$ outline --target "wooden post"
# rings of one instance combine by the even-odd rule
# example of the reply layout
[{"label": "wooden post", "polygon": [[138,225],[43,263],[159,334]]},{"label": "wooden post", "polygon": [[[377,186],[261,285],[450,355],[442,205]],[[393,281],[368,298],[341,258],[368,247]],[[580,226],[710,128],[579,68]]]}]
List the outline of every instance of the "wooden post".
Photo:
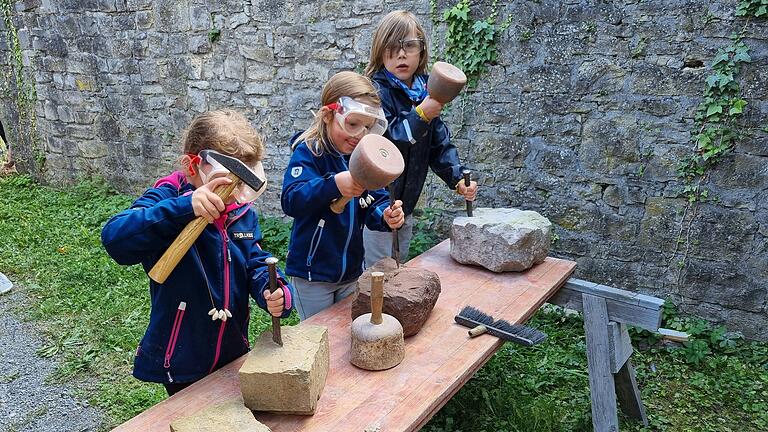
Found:
[{"label": "wooden post", "polygon": [[635,371],[629,359],[623,366],[615,376],[615,386],[616,392],[622,411],[629,417],[642,421],[645,426],[649,426],[649,423],[636,381],[635,376]]},{"label": "wooden post", "polygon": [[582,294],[584,321],[591,401],[591,407],[593,422],[593,428],[595,432],[618,432],[618,416],[616,408],[617,400],[613,374],[611,372],[611,359],[609,345],[609,328],[608,313],[605,299],[587,294]]}]

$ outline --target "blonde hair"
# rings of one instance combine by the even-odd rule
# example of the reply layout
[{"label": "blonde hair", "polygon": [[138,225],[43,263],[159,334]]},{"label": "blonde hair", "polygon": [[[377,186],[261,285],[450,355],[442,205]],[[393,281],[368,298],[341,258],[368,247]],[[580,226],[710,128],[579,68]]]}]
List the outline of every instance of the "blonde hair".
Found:
[{"label": "blonde hair", "polygon": [[[321,107],[337,102],[343,95],[356,99],[365,98],[364,102],[377,106],[381,105],[380,98],[370,79],[352,71],[343,71],[332,76],[323,87],[321,97]],[[292,149],[304,141],[315,156],[319,156],[326,151],[331,151],[327,129],[324,119],[327,115],[332,114],[328,109],[321,109],[314,117],[311,125],[292,142]]]},{"label": "blonde hair", "polygon": [[182,140],[184,154],[198,154],[201,150],[210,149],[234,157],[251,166],[264,158],[265,150],[263,137],[256,131],[242,114],[230,109],[205,112],[196,116],[184,132]]},{"label": "blonde hair", "polygon": [[420,55],[420,61],[416,69],[415,74],[425,74],[426,68],[429,57],[429,53],[426,35],[422,26],[416,17],[410,12],[403,10],[396,10],[386,15],[381,21],[374,32],[370,55],[369,62],[365,70],[365,75],[371,77],[379,70],[384,68],[384,56],[400,49],[400,40],[407,38],[412,31],[415,31],[417,37],[423,39],[425,48]]}]

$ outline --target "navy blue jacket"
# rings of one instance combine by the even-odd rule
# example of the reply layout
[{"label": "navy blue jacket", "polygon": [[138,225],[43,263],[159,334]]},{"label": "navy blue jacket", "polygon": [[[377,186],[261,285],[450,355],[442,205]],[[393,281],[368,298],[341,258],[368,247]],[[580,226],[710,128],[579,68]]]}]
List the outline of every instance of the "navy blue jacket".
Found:
[{"label": "navy blue jacket", "polygon": [[[415,105],[398,85],[389,80],[382,69],[375,73],[372,78],[378,89],[384,111],[389,124],[385,137],[391,140],[401,152],[405,161],[405,171],[393,184],[394,198],[402,201],[405,214],[410,216],[418,201],[430,167],[452,190],[461,178],[461,172],[464,168],[460,163],[456,147],[451,143],[449,130],[440,117],[433,119],[428,123],[424,122],[415,111]],[[425,82],[429,78],[424,74]]]},{"label": "navy blue jacket", "polygon": [[389,205],[388,193],[383,189],[369,192],[375,201],[365,209],[361,208],[357,197],[349,201],[342,214],[335,214],[330,208],[331,202],[342,196],[335,182],[335,174],[348,170],[349,157],[334,151],[326,152],[316,157],[302,141],[296,146],[284,175],[281,202],[283,211],[294,219],[286,264],[286,274],[313,281],[338,283],[351,281],[359,277],[363,270],[364,253],[362,234],[364,224],[371,230],[390,231],[383,218],[383,212]]},{"label": "navy blue jacket", "polygon": [[[248,352],[249,293],[261,308],[267,310],[262,291],[268,287],[268,271],[264,260],[272,255],[260,248],[261,233],[256,212],[251,205],[228,205],[228,213],[207,226],[164,283],[160,284],[150,280],[151,313],[148,328],[136,351],[133,375],[140,380],[164,383],[182,383],[193,382]],[[102,242],[109,255],[117,262],[124,265],[141,264],[147,273],[185,226],[195,218],[191,202],[192,187],[178,171],[159,181],[134,202],[131,207],[110,219],[102,229]],[[292,293],[284,277],[280,277],[286,301],[283,317],[288,317],[292,305]],[[232,318],[213,321],[208,314],[212,307],[229,309]]]}]

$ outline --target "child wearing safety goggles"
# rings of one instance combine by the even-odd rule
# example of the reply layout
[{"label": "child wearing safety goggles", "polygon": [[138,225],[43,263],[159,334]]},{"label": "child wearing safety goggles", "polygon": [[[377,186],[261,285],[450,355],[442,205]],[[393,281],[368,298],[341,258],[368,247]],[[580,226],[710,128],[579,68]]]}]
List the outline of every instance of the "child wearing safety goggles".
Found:
[{"label": "child wearing safety goggles", "polygon": [[[150,280],[151,313],[148,328],[135,353],[133,375],[143,381],[162,383],[171,395],[248,352],[249,294],[259,306],[274,316],[286,317],[290,314],[293,296],[284,276],[277,277],[280,288],[269,294],[269,277],[265,259],[272,256],[259,245],[262,236],[257,215],[251,204],[267,188],[261,161],[264,156],[264,141],[243,116],[233,110],[206,112],[196,117],[185,132],[183,140],[182,170],[160,179],[127,209],[109,220],[102,230],[102,242],[109,255],[117,262],[125,265],[140,264],[149,271],[187,224],[200,215],[210,222],[163,284]],[[223,200],[214,193],[214,189],[232,182],[224,176],[229,172],[211,157],[216,152],[240,159],[264,184],[258,191],[246,186],[239,186],[229,199]]]},{"label": "child wearing safety goggles", "polygon": [[[350,155],[362,137],[367,134],[383,134],[388,125],[377,94],[369,79],[353,72],[340,72],[329,79],[323,89],[321,97],[322,106],[307,131],[294,135],[291,141],[293,152],[284,176],[281,200],[283,211],[294,218],[285,272],[291,277],[296,293],[296,309],[303,320],[341,300],[354,292],[357,280],[363,270],[364,257],[362,231],[364,225],[372,230],[385,231],[400,227],[404,220],[400,201],[396,201],[391,208],[387,192],[382,189],[368,192],[351,177],[348,166]],[[364,194],[368,199],[352,199],[339,215],[330,210],[331,202],[342,197],[359,197]]]},{"label": "child wearing safety goggles", "polygon": [[[407,257],[414,223],[412,214],[418,202],[429,168],[451,188],[468,200],[474,201],[478,184],[473,180],[467,188],[461,180],[463,167],[460,163],[456,147],[451,143],[449,130],[439,116],[444,105],[429,97],[426,86],[426,66],[429,58],[427,40],[424,30],[414,15],[399,9],[388,14],[382,19],[374,33],[368,66],[365,71],[377,87],[388,124],[387,132],[383,134],[399,148],[405,160],[405,171],[393,184],[393,192],[396,198],[401,199],[406,217],[404,225],[398,232],[400,257]],[[385,257],[390,256],[392,251],[392,236],[365,229],[364,238],[366,255],[365,260],[368,267]]]}]

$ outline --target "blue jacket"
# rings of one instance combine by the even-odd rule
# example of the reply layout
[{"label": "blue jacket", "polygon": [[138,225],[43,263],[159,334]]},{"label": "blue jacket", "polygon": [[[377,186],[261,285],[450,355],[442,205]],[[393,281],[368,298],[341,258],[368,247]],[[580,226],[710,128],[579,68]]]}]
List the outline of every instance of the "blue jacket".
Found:
[{"label": "blue jacket", "polygon": [[[228,213],[207,226],[191,248],[184,256],[163,285],[150,280],[151,313],[148,328],[136,351],[133,375],[140,380],[163,383],[182,383],[193,382],[248,352],[249,293],[261,308],[266,309],[263,292],[268,286],[268,271],[264,260],[272,255],[260,248],[261,233],[256,212],[251,205],[228,205]],[[124,265],[141,264],[147,273],[184,227],[195,218],[191,203],[192,187],[178,171],[159,181],[134,202],[130,208],[111,218],[102,229],[102,242],[109,255],[117,262]],[[280,280],[285,296],[285,318],[291,313],[292,291],[281,275]],[[233,316],[225,320],[212,320],[208,313],[213,308],[228,309]]]},{"label": "blue jacket", "polygon": [[[461,172],[464,168],[460,163],[456,147],[451,143],[449,130],[440,117],[433,119],[428,123],[424,122],[415,111],[415,105],[400,87],[388,79],[383,70],[379,70],[371,77],[378,89],[384,111],[389,124],[385,137],[389,138],[400,149],[405,161],[405,171],[393,184],[395,199],[402,200],[404,213],[410,216],[418,201],[430,167],[452,190],[461,178]],[[425,75],[425,82],[429,78]]]},{"label": "blue jacket", "polygon": [[315,156],[305,143],[301,142],[296,146],[284,175],[281,202],[283,211],[294,219],[286,264],[286,274],[313,281],[340,283],[356,279],[363,271],[364,252],[362,234],[364,224],[371,230],[390,231],[383,219],[383,212],[389,205],[388,193],[383,189],[369,192],[375,201],[365,209],[361,208],[357,197],[349,201],[342,214],[337,215],[329,207],[332,201],[342,196],[335,182],[334,175],[348,170],[349,157],[335,151],[325,152],[320,156]]}]

